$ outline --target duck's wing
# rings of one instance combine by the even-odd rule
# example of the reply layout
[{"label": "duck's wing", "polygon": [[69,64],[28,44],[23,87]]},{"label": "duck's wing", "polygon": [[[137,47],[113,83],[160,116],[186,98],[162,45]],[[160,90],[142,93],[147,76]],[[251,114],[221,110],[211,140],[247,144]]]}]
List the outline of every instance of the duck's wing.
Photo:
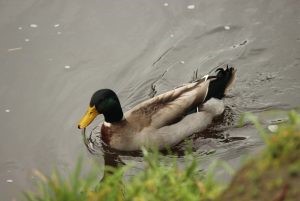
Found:
[{"label": "duck's wing", "polygon": [[189,136],[197,132],[200,132],[206,129],[212,122],[213,118],[223,113],[224,109],[224,104],[222,100],[212,98],[206,102],[205,102],[201,111],[196,113],[191,114],[186,116],[180,121],[171,125],[165,126],[159,129],[157,129],[150,135],[144,134],[143,138],[146,139],[147,145],[151,147],[158,147],[159,149],[163,148],[170,147],[177,144],[184,139]]},{"label": "duck's wing", "polygon": [[205,77],[197,82],[188,84],[172,90],[158,96],[152,98],[139,104],[133,108],[129,111],[125,113],[125,117],[129,123],[131,122],[142,129],[146,127],[159,128],[164,126],[169,125],[182,119],[188,110],[189,111],[191,108],[196,107],[204,101],[207,94],[209,84],[210,80]]}]

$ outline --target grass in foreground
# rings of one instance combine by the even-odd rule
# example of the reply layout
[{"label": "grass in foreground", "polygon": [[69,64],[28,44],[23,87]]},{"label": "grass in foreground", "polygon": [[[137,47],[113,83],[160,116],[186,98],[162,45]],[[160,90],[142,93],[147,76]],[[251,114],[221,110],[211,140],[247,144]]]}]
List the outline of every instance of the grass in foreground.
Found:
[{"label": "grass in foreground", "polygon": [[214,181],[212,168],[204,175],[200,175],[197,169],[198,164],[194,158],[187,164],[185,168],[179,168],[175,160],[166,165],[160,163],[158,152],[150,153],[144,150],[144,155],[146,166],[144,171],[130,178],[129,181],[124,181],[124,174],[130,167],[128,165],[114,170],[108,169],[113,172],[101,182],[97,176],[100,170],[96,168],[90,172],[87,176],[81,176],[81,162],[79,162],[77,168],[67,179],[63,179],[56,170],[49,178],[39,172],[35,173],[41,178],[35,193],[26,193],[27,201],[83,201],[87,200],[92,201],[132,200],[135,201],[178,200],[193,201],[212,200],[229,201],[241,200],[245,201],[249,200],[263,200],[280,201],[297,200],[300,196],[298,189],[300,185],[300,115],[295,112],[290,112],[288,122],[279,126],[278,131],[271,135],[265,131],[252,114],[245,117],[252,121],[265,141],[266,147],[262,153],[248,163],[237,173],[229,186],[226,190]]},{"label": "grass in foreground", "polygon": [[91,201],[130,200],[139,201],[150,200],[176,200],[180,201],[183,200],[192,201],[213,200],[219,195],[222,190],[221,185],[217,185],[213,178],[213,170],[216,166],[216,163],[213,165],[205,176],[197,170],[198,164],[194,158],[185,168],[180,168],[174,159],[167,165],[161,165],[158,152],[150,153],[144,149],[144,157],[146,166],[144,171],[130,178],[129,181],[124,181],[123,176],[130,165],[125,166],[117,169],[108,168],[109,175],[104,178],[101,182],[97,176],[100,170],[96,168],[95,170],[91,171],[89,175],[85,177],[80,177],[81,163],[79,161],[77,168],[67,179],[63,179],[57,171],[52,174],[49,178],[37,171],[36,174],[40,179],[36,193],[25,193],[27,200],[32,201],[81,201],[87,200]]}]

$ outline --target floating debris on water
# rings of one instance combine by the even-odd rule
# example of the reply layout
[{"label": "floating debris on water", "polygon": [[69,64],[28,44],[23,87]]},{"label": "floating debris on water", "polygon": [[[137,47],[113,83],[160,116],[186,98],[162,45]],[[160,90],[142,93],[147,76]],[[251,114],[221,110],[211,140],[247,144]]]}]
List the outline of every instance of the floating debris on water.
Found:
[{"label": "floating debris on water", "polygon": [[278,130],[278,125],[269,125],[268,128],[270,131],[274,133],[275,132]]},{"label": "floating debris on water", "polygon": [[186,62],[182,60],[182,61],[179,62],[182,64],[184,64]]},{"label": "floating debris on water", "polygon": [[25,38],[25,42],[29,42],[30,40],[31,39]]},{"label": "floating debris on water", "polygon": [[23,28],[22,27],[18,27],[18,30],[22,30]]},{"label": "floating debris on water", "polygon": [[6,109],[5,112],[8,113],[10,112],[10,109]]},{"label": "floating debris on water", "polygon": [[226,30],[230,30],[230,26],[224,26],[225,31]]},{"label": "floating debris on water", "polygon": [[14,181],[11,179],[7,179],[6,182],[8,183],[12,183]]},{"label": "floating debris on water", "polygon": [[54,27],[56,28],[60,26],[60,24],[55,24]]},{"label": "floating debris on water", "polygon": [[266,76],[266,80],[270,80],[275,78],[275,75],[271,74],[269,74]]},{"label": "floating debris on water", "polygon": [[36,24],[30,24],[30,27],[33,28],[37,28],[39,26]]},{"label": "floating debris on water", "polygon": [[168,3],[164,3],[164,5],[166,8],[169,4]]},{"label": "floating debris on water", "polygon": [[246,45],[248,41],[246,40],[245,40],[239,44],[231,46],[234,48],[241,46]]},{"label": "floating debris on water", "polygon": [[8,52],[19,51],[17,50],[22,50],[22,47],[18,47],[14,48],[8,49]]},{"label": "floating debris on water", "polygon": [[276,119],[270,120],[270,123],[283,123],[289,120],[287,119],[289,118],[284,118],[280,119]]},{"label": "floating debris on water", "polygon": [[228,140],[230,136],[229,133],[225,133],[224,136],[224,140]]},{"label": "floating debris on water", "polygon": [[174,34],[170,34],[170,37],[173,38],[174,36]]},{"label": "floating debris on water", "polygon": [[64,68],[66,69],[70,69],[71,67],[68,65],[67,64]]},{"label": "floating debris on water", "polygon": [[188,4],[187,9],[195,9],[195,5],[189,5]]},{"label": "floating debris on water", "polygon": [[203,152],[205,155],[209,155],[217,152],[216,151],[215,149],[210,149],[212,150],[206,150]]},{"label": "floating debris on water", "polygon": [[239,44],[241,46],[246,44],[247,42],[247,40],[243,41],[243,42]]},{"label": "floating debris on water", "polygon": [[277,74],[278,73],[260,73],[258,79],[260,81],[270,81],[276,78]]}]

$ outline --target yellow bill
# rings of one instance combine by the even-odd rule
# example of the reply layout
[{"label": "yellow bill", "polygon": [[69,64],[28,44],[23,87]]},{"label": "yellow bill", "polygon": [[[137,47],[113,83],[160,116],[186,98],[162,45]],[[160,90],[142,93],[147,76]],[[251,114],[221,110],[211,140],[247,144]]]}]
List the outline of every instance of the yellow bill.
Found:
[{"label": "yellow bill", "polygon": [[80,121],[78,125],[79,130],[80,129],[85,128],[95,119],[98,114],[99,116],[99,112],[96,109],[94,105],[93,107],[89,107],[87,111]]}]

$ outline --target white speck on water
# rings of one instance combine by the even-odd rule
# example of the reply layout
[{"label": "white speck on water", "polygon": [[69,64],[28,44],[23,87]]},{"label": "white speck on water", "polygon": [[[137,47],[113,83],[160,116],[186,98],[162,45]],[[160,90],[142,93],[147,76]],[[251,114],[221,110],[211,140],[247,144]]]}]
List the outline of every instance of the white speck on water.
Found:
[{"label": "white speck on water", "polygon": [[30,27],[33,28],[37,28],[39,26],[36,24],[30,24]]},{"label": "white speck on water", "polygon": [[56,33],[59,35],[63,34],[59,31]]},{"label": "white speck on water", "polygon": [[173,38],[174,36],[174,34],[171,34],[170,37]]},{"label": "white speck on water", "polygon": [[31,39],[25,38],[25,42],[29,42],[30,40]]},{"label": "white speck on water", "polygon": [[7,179],[6,182],[8,183],[12,183],[14,181],[11,179]]},{"label": "white speck on water", "polygon": [[8,113],[10,112],[10,109],[6,109],[5,112]]},{"label": "white speck on water", "polygon": [[168,3],[164,3],[164,5],[166,8],[169,4]]},{"label": "white speck on water", "polygon": [[224,26],[225,31],[226,30],[230,30],[230,26]]},{"label": "white speck on water", "polygon": [[184,64],[186,62],[182,60],[182,61],[179,62],[182,64]]},{"label": "white speck on water", "polygon": [[68,69],[72,68],[70,67],[72,66],[67,65],[63,68]]},{"label": "white speck on water", "polygon": [[269,125],[268,128],[270,131],[274,133],[275,132],[278,130],[278,125]]},{"label": "white speck on water", "polygon": [[51,58],[49,58],[48,61],[53,61],[53,59]]},{"label": "white speck on water", "polygon": [[60,26],[60,24],[55,24],[54,27],[56,28]]},{"label": "white speck on water", "polygon": [[24,29],[22,27],[18,27],[19,31],[20,30]]},{"label": "white speck on water", "polygon": [[189,5],[188,4],[187,9],[195,9],[195,5]]},{"label": "white speck on water", "polygon": [[8,49],[8,52],[19,51],[17,50],[22,50],[22,47],[18,47],[14,48]]}]

